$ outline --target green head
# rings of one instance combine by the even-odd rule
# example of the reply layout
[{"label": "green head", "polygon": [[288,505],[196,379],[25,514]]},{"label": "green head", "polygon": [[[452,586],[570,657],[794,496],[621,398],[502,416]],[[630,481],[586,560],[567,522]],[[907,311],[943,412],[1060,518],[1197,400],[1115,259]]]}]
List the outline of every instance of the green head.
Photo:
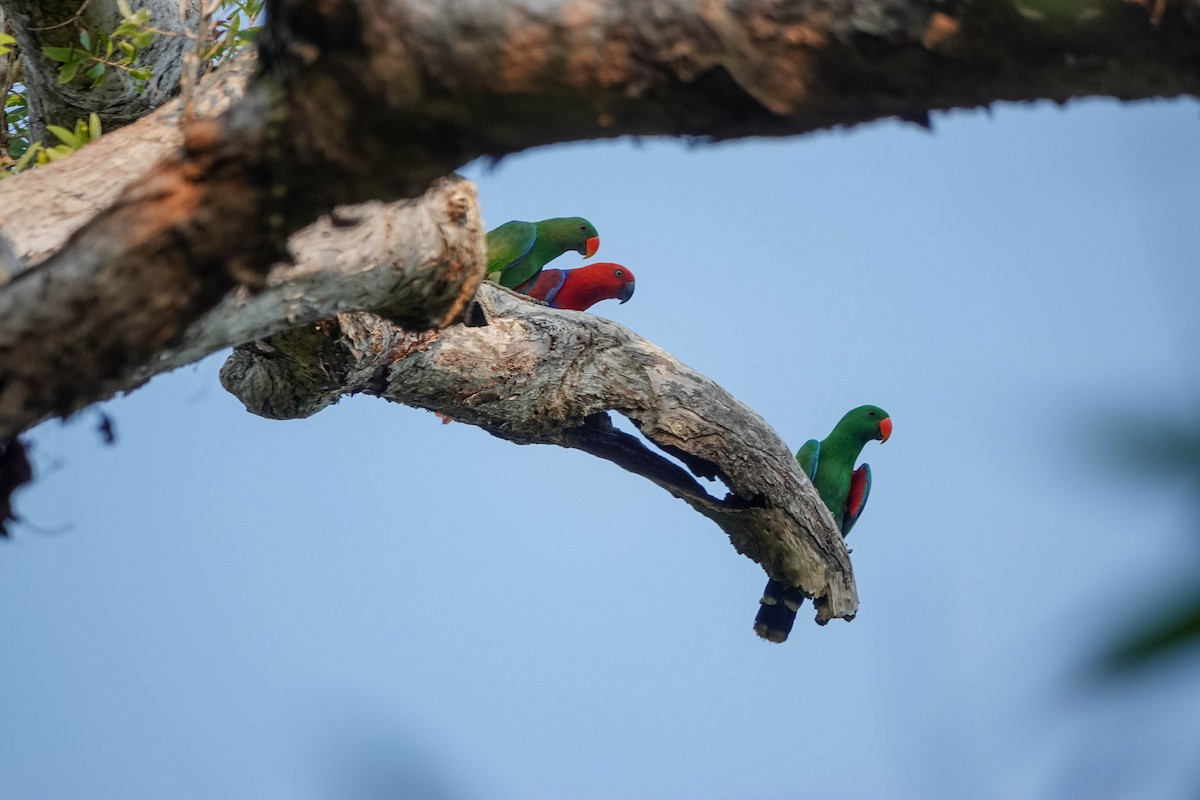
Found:
[{"label": "green head", "polygon": [[834,432],[849,436],[863,443],[872,440],[887,441],[892,431],[892,423],[889,415],[882,409],[873,405],[864,405],[847,412],[834,428]]},{"label": "green head", "polygon": [[588,259],[599,249],[599,239],[597,231],[589,221],[580,217],[561,217],[544,220],[535,223],[540,236],[545,236],[564,250],[575,250]]}]

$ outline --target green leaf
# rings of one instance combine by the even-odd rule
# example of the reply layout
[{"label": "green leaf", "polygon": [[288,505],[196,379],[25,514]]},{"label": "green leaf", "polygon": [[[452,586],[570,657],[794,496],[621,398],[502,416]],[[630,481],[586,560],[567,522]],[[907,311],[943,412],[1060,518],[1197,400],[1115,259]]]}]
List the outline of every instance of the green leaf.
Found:
[{"label": "green leaf", "polygon": [[91,49],[91,41],[89,33],[85,30],[79,32],[79,40],[84,49],[90,51]]},{"label": "green leaf", "polygon": [[[47,163],[52,162],[69,155],[74,152],[74,148],[64,145],[60,145],[50,148],[44,148],[39,154],[38,159],[39,163]],[[43,155],[47,158],[44,162],[42,159]]]},{"label": "green leaf", "polygon": [[85,74],[95,82],[98,83],[103,80],[106,65],[102,62],[96,62]]},{"label": "green leaf", "polygon": [[88,124],[89,139],[92,140],[98,139],[102,134],[101,120],[96,112],[92,112],[89,117]]},{"label": "green leaf", "polygon": [[71,60],[73,52],[73,47],[51,47],[47,46],[42,48],[43,55],[50,59],[58,62],[65,63]]},{"label": "green leaf", "polygon": [[127,0],[117,0],[118,11],[121,13],[123,17],[127,17],[132,16],[133,12]]},{"label": "green leaf", "polygon": [[40,140],[28,146],[24,153],[12,167],[12,171],[18,172],[26,168],[30,163],[43,149]]},{"label": "green leaf", "polygon": [[0,33],[0,45],[12,45],[16,43],[16,39],[12,36],[8,34],[4,33]]},{"label": "green leaf", "polygon": [[58,81],[59,85],[68,83],[74,78],[82,62],[81,60],[73,60],[63,65],[59,70]]},{"label": "green leaf", "polygon": [[140,81],[149,81],[152,76],[152,71],[148,68],[137,68],[130,70],[130,75]]},{"label": "green leaf", "polygon": [[62,127],[54,125],[47,125],[46,127],[49,132],[53,134],[65,145],[71,149],[76,149],[83,144],[74,133]]}]

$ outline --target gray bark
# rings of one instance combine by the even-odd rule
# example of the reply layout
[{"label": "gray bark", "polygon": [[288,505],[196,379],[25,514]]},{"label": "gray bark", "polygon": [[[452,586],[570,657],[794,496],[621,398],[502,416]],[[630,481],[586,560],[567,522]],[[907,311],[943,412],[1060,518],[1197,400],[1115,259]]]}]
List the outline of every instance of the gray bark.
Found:
[{"label": "gray bark", "polygon": [[[371,314],[345,314],[314,327],[300,329],[237,349],[222,370],[222,383],[254,412],[277,420],[310,416],[348,394],[363,393],[451,415],[458,422],[476,425],[501,438],[521,444],[553,444],[583,450],[646,477],[718,524],[738,551],[760,563],[769,574],[826,601],[818,606],[818,622],[854,617],[858,602],[849,558],[830,515],[784,443],[762,418],[710,380],[620,325],[594,315],[549,308],[486,283],[476,296],[482,313],[475,325],[458,325],[436,332],[414,333]],[[688,472],[611,426],[609,411],[629,417],[648,440],[680,460],[697,476],[721,479],[732,493],[723,499],[712,496]]]},{"label": "gray bark", "polygon": [[417,200],[400,203],[371,203],[341,208],[294,236],[289,243],[294,261],[274,266],[259,289],[237,288],[136,375],[139,380],[197,360],[217,350],[267,337],[285,328],[318,322],[341,312],[369,309],[420,330],[445,326],[463,317],[483,278],[485,260],[483,230],[474,184],[456,176],[438,182]]},{"label": "gray bark", "polygon": [[[12,86],[20,81],[22,73],[22,65],[19,48],[12,48],[8,53],[0,54],[0,97],[7,98]],[[0,149],[6,154],[9,142],[7,106],[0,107]],[[1,4],[0,7],[0,32],[8,34],[11,27]],[[0,276],[0,284],[4,281]]]}]

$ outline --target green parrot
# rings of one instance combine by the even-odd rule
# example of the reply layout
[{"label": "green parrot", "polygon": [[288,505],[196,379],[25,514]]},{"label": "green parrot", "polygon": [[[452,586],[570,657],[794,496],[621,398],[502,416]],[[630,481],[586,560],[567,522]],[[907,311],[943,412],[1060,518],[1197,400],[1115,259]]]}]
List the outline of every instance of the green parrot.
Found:
[{"label": "green parrot", "polygon": [[[808,440],[795,455],[830,512],[843,537],[847,535],[863,511],[870,492],[871,482],[870,467],[864,463],[856,470],[854,465],[865,444],[871,440],[887,441],[892,431],[892,422],[889,415],[878,406],[864,405],[847,412],[823,441]],[[786,641],[804,597],[800,589],[772,579],[766,585],[754,626],[755,632],[764,639],[777,643]]]},{"label": "green parrot", "polygon": [[510,221],[487,233],[486,238],[488,266],[487,278],[503,286],[515,289],[538,275],[546,264],[569,250],[576,250],[586,258],[593,256],[599,247],[599,236],[591,223],[580,217],[564,217],[544,220],[538,222]]}]

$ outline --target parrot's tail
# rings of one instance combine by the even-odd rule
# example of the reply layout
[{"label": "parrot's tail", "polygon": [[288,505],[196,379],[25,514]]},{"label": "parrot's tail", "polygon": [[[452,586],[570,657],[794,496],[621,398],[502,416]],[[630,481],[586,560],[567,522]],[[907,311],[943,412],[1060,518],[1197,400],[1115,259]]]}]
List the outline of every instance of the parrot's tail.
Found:
[{"label": "parrot's tail", "polygon": [[799,589],[771,579],[766,585],[754,625],[754,629],[757,635],[771,642],[780,643],[786,641],[795,621],[798,609],[805,598]]}]

